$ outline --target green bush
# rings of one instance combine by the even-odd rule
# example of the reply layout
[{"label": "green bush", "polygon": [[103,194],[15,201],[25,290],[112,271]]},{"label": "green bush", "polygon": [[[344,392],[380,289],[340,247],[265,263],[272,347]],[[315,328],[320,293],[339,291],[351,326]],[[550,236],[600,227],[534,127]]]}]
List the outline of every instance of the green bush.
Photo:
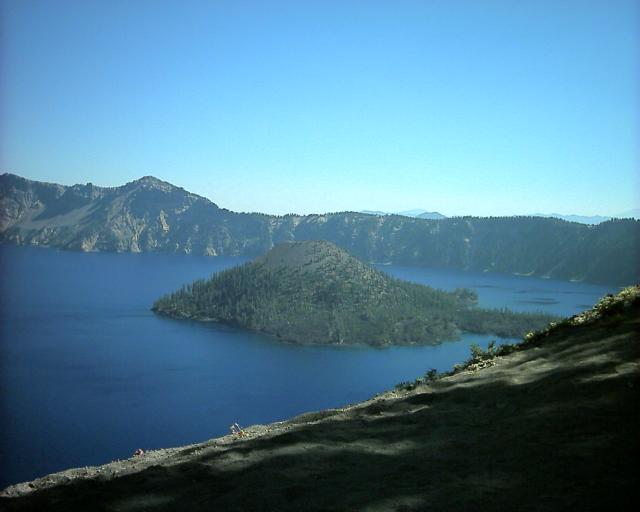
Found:
[{"label": "green bush", "polygon": [[439,378],[439,374],[437,370],[433,368],[432,368],[425,373],[425,380],[429,382],[433,382]]}]

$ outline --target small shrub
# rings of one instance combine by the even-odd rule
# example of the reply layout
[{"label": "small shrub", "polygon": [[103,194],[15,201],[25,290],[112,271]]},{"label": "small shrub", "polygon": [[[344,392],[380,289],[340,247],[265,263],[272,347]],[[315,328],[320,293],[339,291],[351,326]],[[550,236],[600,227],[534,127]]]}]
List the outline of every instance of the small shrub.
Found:
[{"label": "small shrub", "polygon": [[432,382],[438,378],[438,372],[436,369],[432,368],[430,370],[425,373],[425,380],[429,382]]},{"label": "small shrub", "polygon": [[474,343],[470,345],[471,355],[471,362],[479,361],[483,359],[484,357],[484,352],[478,344]]},{"label": "small shrub", "polygon": [[516,351],[517,347],[516,345],[510,344],[506,344],[498,347],[497,350],[496,355],[500,356],[504,356],[512,353]]},{"label": "small shrub", "polygon": [[397,384],[396,384],[395,388],[398,390],[403,390],[407,391],[415,389],[416,385],[418,385],[414,382],[404,381]]}]

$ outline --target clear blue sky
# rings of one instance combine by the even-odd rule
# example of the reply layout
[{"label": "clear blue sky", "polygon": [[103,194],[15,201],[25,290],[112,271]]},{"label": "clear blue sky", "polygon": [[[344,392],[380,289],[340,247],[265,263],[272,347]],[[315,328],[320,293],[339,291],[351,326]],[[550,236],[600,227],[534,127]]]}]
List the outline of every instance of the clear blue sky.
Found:
[{"label": "clear blue sky", "polygon": [[0,169],[35,179],[69,184],[89,182],[110,187],[150,174],[206,196],[227,209],[275,213],[373,209],[392,211],[420,207],[449,214],[500,215],[537,212],[612,214],[640,206],[640,3],[622,0],[386,1],[277,1],[1,0]]}]

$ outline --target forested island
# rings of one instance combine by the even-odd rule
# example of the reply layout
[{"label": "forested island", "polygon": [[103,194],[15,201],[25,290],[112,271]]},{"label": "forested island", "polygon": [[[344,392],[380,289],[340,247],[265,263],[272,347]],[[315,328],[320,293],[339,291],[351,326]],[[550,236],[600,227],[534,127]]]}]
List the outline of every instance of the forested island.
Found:
[{"label": "forested island", "polygon": [[322,241],[283,243],[252,262],[224,271],[207,280],[198,280],[180,290],[159,299],[152,307],[155,312],[172,317],[218,322],[272,335],[282,340],[306,344],[364,344],[373,346],[435,344],[458,337],[461,331],[488,333],[506,337],[518,337],[529,331],[545,327],[554,317],[540,313],[516,313],[506,310],[478,309],[476,292],[465,289],[445,292],[426,286],[398,280],[365,264],[330,242]]}]

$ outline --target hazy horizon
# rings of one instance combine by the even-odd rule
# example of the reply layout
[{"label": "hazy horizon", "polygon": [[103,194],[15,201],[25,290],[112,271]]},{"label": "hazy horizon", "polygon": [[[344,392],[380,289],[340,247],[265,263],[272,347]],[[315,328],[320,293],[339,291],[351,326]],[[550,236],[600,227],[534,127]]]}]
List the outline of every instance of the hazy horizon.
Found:
[{"label": "hazy horizon", "polygon": [[638,2],[486,2],[321,2],[95,2],[26,0],[0,3],[3,37],[0,70],[0,169],[31,179],[69,185],[88,182],[115,187],[148,174],[205,197],[230,210],[277,214],[372,210],[392,212],[420,208],[449,215],[527,215],[535,212],[611,216],[640,207],[639,107],[640,9]]},{"label": "hazy horizon", "polygon": [[[410,207],[405,207],[399,210],[391,211],[385,211],[374,208],[353,209],[317,211],[311,211],[303,213],[293,211],[279,212],[271,212],[255,210],[234,210],[218,202],[215,198],[203,196],[196,191],[189,190],[177,183],[172,183],[152,175],[145,175],[153,177],[194,194],[202,196],[216,204],[218,207],[241,213],[257,213],[281,216],[289,214],[300,215],[318,215],[342,212],[352,212],[372,214],[417,216],[418,213],[439,213],[446,217],[475,216],[482,216],[477,214],[471,213],[459,214],[455,212],[446,212],[431,210],[418,206]],[[600,217],[604,218],[608,217],[619,218],[630,217],[639,218],[640,214],[640,209],[635,208],[630,210],[616,212],[610,215],[603,215],[597,214],[587,215],[577,212],[516,212],[508,214],[498,215],[487,215],[487,217],[492,216],[542,216],[549,217],[554,216],[573,217]],[[46,183],[53,183],[65,186],[84,185],[91,183],[95,186],[103,188],[120,187],[139,180],[144,177],[142,176],[133,180],[123,183],[108,186],[95,183],[91,181],[83,183],[64,183],[44,181]],[[1,170],[0,172],[20,176],[20,174]],[[22,175],[21,177],[35,181],[39,181]]]}]

